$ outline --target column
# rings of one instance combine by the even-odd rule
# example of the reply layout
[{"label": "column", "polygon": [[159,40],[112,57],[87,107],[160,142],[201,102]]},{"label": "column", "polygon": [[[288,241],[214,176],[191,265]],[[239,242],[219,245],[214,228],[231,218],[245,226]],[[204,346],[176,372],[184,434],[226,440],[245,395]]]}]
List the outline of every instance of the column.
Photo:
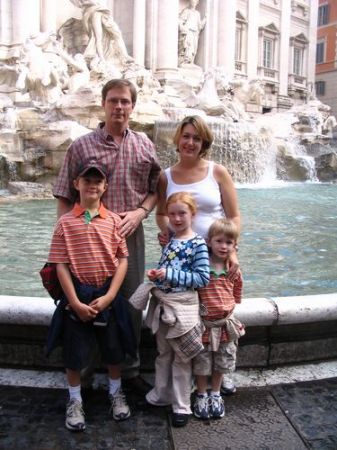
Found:
[{"label": "column", "polygon": [[158,44],[157,51],[157,72],[160,78],[164,75],[164,78],[171,78],[173,74],[177,72],[178,58],[178,26],[179,4],[178,0],[160,0],[158,4],[158,36],[157,40]]},{"label": "column", "polygon": [[308,27],[308,38],[309,42],[307,51],[308,55],[307,76],[307,83],[315,83],[315,74],[316,64],[315,57],[316,53],[317,31],[317,26],[318,4],[318,0],[310,0],[310,21]]},{"label": "column", "polygon": [[212,17],[213,17],[212,13],[214,9],[213,0],[204,0],[203,4],[200,1],[198,8],[202,17],[206,16],[207,20],[204,29],[201,33],[199,37],[199,41],[198,50],[196,57],[195,63],[204,69],[202,70],[207,70],[211,65],[210,61],[212,57],[213,51],[213,41],[212,39],[213,35],[212,31],[213,29]]},{"label": "column", "polygon": [[218,66],[223,66],[230,78],[233,78],[235,69],[235,46],[236,24],[236,0],[232,0],[230,1],[220,1],[218,7],[218,50],[217,52]]},{"label": "column", "polygon": [[134,0],[133,21],[133,56],[136,63],[143,66],[145,61],[145,51],[146,17],[146,7],[145,0]]},{"label": "column", "polygon": [[26,0],[12,0],[12,22],[13,36],[12,34],[13,43],[19,43],[23,42],[28,37],[33,34],[37,34],[40,30],[40,0],[29,0],[29,2]]},{"label": "column", "polygon": [[281,13],[280,45],[280,60],[278,69],[279,73],[279,96],[288,97],[289,59],[290,34],[291,16],[291,0],[283,0],[282,4]]},{"label": "column", "polygon": [[248,79],[257,78],[257,66],[260,64],[259,59],[259,44],[258,37],[259,15],[259,0],[248,0],[248,18],[247,55],[247,71]]},{"label": "column", "polygon": [[145,67],[155,72],[157,65],[157,46],[158,24],[158,0],[147,0],[146,7],[146,29],[145,38],[146,42],[145,49]]},{"label": "column", "polygon": [[11,7],[10,0],[0,0],[0,44],[10,44],[12,40],[12,28],[11,11]]},{"label": "column", "polygon": [[114,0],[106,0],[106,4],[107,8],[111,11],[113,16],[114,16]]},{"label": "column", "polygon": [[41,7],[41,31],[44,32],[55,32],[57,27],[56,24],[56,1],[54,0],[42,0]]}]

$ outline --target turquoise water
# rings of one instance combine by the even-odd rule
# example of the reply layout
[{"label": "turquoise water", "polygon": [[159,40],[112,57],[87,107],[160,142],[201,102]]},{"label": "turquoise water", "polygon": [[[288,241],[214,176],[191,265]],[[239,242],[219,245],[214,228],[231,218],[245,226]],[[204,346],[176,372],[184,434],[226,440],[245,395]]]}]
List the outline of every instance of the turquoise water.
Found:
[{"label": "turquoise water", "polygon": [[[294,184],[271,188],[252,188],[240,187],[238,191],[243,224],[243,231],[239,251],[239,257],[244,277],[244,297],[307,295],[313,294],[337,292],[337,185],[319,184]],[[41,285],[38,272],[46,260],[55,217],[56,202],[52,200],[34,200],[0,204],[0,295],[47,296]],[[157,230],[152,215],[146,222],[146,254],[147,266],[150,267],[158,261],[160,251],[156,238]]]}]

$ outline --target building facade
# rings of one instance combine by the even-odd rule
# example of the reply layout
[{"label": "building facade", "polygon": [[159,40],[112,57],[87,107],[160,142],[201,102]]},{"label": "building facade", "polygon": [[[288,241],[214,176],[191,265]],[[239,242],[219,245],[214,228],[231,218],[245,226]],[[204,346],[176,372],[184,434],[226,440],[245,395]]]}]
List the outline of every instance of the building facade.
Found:
[{"label": "building facade", "polygon": [[[275,111],[289,108],[293,104],[303,102],[312,88],[315,77],[316,26],[317,22],[318,0],[200,0],[196,6],[201,18],[205,19],[205,24],[198,37],[198,44],[193,67],[197,66],[204,72],[213,67],[223,67],[229,78],[260,79],[264,85],[265,95],[261,105],[251,105],[252,111],[259,112]],[[92,4],[101,4],[111,11],[115,21],[120,27],[128,52],[134,59],[136,63],[152,71],[155,77],[163,83],[169,83],[186,76],[186,68],[180,66],[178,57],[179,35],[179,18],[182,10],[190,6],[189,0],[92,0]],[[0,64],[4,65],[18,57],[19,48],[26,39],[41,32],[58,32],[67,20],[82,20],[81,0],[0,0]],[[0,72],[0,89],[3,84]],[[332,0],[325,3],[337,3]]]},{"label": "building facade", "polygon": [[318,10],[316,57],[316,75],[315,88],[317,97],[323,102],[331,106],[331,111],[333,115],[337,116],[337,2],[334,0],[320,0]]}]

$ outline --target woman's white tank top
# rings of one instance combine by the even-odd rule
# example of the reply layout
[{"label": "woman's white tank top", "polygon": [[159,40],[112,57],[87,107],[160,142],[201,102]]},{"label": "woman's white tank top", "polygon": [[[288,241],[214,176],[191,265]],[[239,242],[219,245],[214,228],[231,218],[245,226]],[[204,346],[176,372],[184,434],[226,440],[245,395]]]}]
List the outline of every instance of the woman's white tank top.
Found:
[{"label": "woman's white tank top", "polygon": [[209,161],[207,176],[202,180],[189,184],[176,184],[172,179],[171,172],[171,168],[164,169],[167,180],[166,198],[167,198],[174,193],[183,191],[192,194],[197,204],[198,209],[193,221],[192,227],[195,232],[205,238],[207,237],[208,230],[211,224],[217,219],[225,216],[221,200],[220,188],[213,175],[214,165],[214,161]]}]

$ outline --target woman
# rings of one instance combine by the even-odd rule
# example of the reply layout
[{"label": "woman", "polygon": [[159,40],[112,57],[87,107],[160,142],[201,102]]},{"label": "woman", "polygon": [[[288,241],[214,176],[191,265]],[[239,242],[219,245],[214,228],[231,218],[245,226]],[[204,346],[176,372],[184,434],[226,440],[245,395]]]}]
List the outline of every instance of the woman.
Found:
[{"label": "woman", "polygon": [[[224,166],[205,159],[213,141],[213,134],[203,119],[199,116],[188,116],[182,120],[177,129],[173,140],[179,154],[179,161],[174,165],[161,173],[158,188],[159,195],[156,213],[157,223],[161,231],[160,242],[165,244],[169,234],[168,219],[166,215],[165,206],[166,199],[175,192],[184,191],[191,193],[196,200],[198,210],[193,222],[193,230],[206,239],[209,227],[215,219],[223,217],[233,220],[240,230],[240,216],[236,191],[232,178]],[[237,263],[235,255],[233,262]]]},{"label": "woman", "polygon": [[[224,166],[205,159],[213,141],[213,134],[203,119],[199,116],[188,116],[181,121],[177,128],[173,141],[177,148],[179,160],[176,164],[161,173],[158,186],[158,200],[156,214],[156,220],[161,232],[158,237],[160,242],[163,246],[168,242],[169,234],[168,218],[166,214],[166,199],[175,192],[183,191],[191,193],[197,204],[197,210],[192,225],[194,231],[206,239],[210,225],[218,218],[225,217],[234,221],[240,231],[240,215],[236,191],[232,178]],[[233,394],[237,390],[232,379],[228,377],[224,377],[221,388],[221,392],[226,395]],[[236,252],[233,252],[230,258],[229,276],[234,275],[239,268]]]}]

